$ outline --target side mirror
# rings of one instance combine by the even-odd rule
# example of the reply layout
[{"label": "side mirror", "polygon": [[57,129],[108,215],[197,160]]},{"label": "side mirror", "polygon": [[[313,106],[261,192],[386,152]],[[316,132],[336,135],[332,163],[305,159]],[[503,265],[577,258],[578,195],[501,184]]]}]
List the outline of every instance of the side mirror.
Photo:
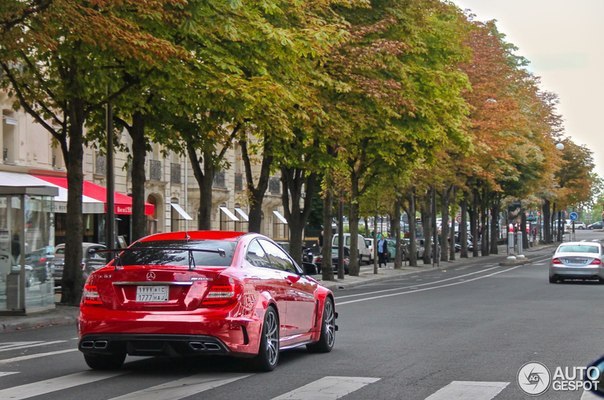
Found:
[{"label": "side mirror", "polygon": [[312,275],[317,274],[317,269],[315,264],[307,262],[303,262],[302,265],[304,272],[305,275]]},{"label": "side mirror", "polygon": [[584,387],[586,391],[588,390],[601,397],[604,397],[604,355],[589,365],[586,369],[584,373],[584,379],[585,383]]}]

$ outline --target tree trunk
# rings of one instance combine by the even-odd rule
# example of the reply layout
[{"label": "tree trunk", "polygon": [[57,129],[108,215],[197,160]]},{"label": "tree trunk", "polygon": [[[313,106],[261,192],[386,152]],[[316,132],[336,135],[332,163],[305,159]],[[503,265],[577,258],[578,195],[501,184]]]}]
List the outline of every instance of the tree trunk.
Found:
[{"label": "tree trunk", "polygon": [[432,188],[426,194],[423,202],[422,200],[421,212],[421,216],[423,231],[424,245],[423,264],[431,264],[432,254],[432,197]]},{"label": "tree trunk", "polygon": [[395,252],[394,269],[401,269],[402,267],[401,241],[400,229],[401,209],[401,198],[397,195],[395,204],[393,222],[394,220],[393,228],[393,232],[395,240]]},{"label": "tree trunk", "polygon": [[442,217],[441,230],[441,261],[448,261],[449,253],[449,246],[452,242],[449,233],[449,200],[452,188],[450,187],[442,191],[442,206],[441,213]]},{"label": "tree trunk", "polygon": [[460,255],[461,258],[468,258],[468,232],[467,228],[468,224],[468,212],[467,199],[465,193],[460,205],[461,222],[460,220],[460,242],[461,246]]},{"label": "tree trunk", "polygon": [[359,182],[359,175],[354,171],[351,172],[351,192],[349,208],[349,219],[350,243],[350,253],[349,276],[359,276],[360,271],[358,239],[358,223],[359,217],[358,204]]},{"label": "tree trunk", "polygon": [[330,281],[334,281],[334,276],[332,264],[332,242],[333,232],[332,228],[333,212],[333,193],[331,187],[331,176],[329,170],[326,176],[326,189],[323,201],[323,245],[321,249],[322,259],[322,270],[321,272],[323,280]]},{"label": "tree trunk", "polygon": [[[66,231],[65,261],[62,282],[61,304],[78,305],[82,294],[83,280],[81,267],[82,253],[83,229],[82,204],[83,178],[83,132],[84,116],[82,103],[74,99],[74,103],[69,111],[68,117],[71,122],[69,126],[69,145],[68,152],[64,156],[67,168],[68,195],[67,204],[66,226],[70,227]],[[106,221],[106,223],[113,223],[113,221]]]},{"label": "tree trunk", "polygon": [[527,225],[526,212],[523,208],[521,211],[521,224],[520,222],[521,237],[523,249],[528,249],[529,245],[527,229]]},{"label": "tree trunk", "polygon": [[550,200],[545,199],[543,203],[542,208],[542,213],[543,235],[543,239],[544,243],[552,243],[551,226],[551,204]]},{"label": "tree trunk", "polygon": [[145,168],[146,150],[147,142],[145,136],[145,116],[140,112],[135,112],[133,116],[132,126],[128,130],[132,139],[132,212],[132,226],[131,224],[132,241],[138,240],[146,235],[145,198],[145,181],[146,183]]},{"label": "tree trunk", "polygon": [[409,246],[409,252],[408,257],[410,266],[417,267],[417,246],[416,239],[417,235],[416,228],[416,205],[415,192],[413,188],[409,195],[409,208],[408,212],[409,228],[409,237],[410,241]]},{"label": "tree trunk", "polygon": [[195,146],[192,141],[187,141],[187,151],[194,175],[198,185],[200,197],[200,203],[198,209],[198,230],[207,230],[211,229],[212,195],[212,187],[215,171],[213,164],[204,154],[204,157],[198,157]]},{"label": "tree trunk", "polygon": [[265,134],[260,174],[257,185],[254,186],[251,158],[248,149],[247,140],[244,138],[240,140],[240,144],[245,168],[246,180],[246,184],[249,195],[250,205],[248,231],[261,233],[262,217],[262,204],[267,189],[270,176],[270,169],[273,159],[271,145]]},{"label": "tree trunk", "polygon": [[493,204],[491,211],[491,225],[490,229],[491,233],[491,245],[490,254],[498,254],[499,228],[500,230],[499,223],[499,217],[501,210],[501,202],[498,198]]},{"label": "tree trunk", "polygon": [[478,190],[474,189],[472,199],[472,207],[469,212],[470,216],[470,221],[472,238],[472,242],[473,252],[472,250],[473,257],[479,257],[478,238],[478,229],[479,209],[478,204],[479,204],[477,191]]},{"label": "tree trunk", "polygon": [[455,186],[451,186],[451,199],[454,199],[451,203],[450,236],[450,243],[449,260],[455,260],[456,246],[455,233],[456,215],[455,196],[456,190]]},{"label": "tree trunk", "polygon": [[[291,168],[281,167],[282,197],[282,202],[284,209],[284,216],[288,222],[290,233],[290,254],[300,265],[302,261],[302,242],[305,225],[311,211],[311,201],[315,191],[317,176],[316,174],[310,174],[306,175],[304,169]],[[306,190],[302,209],[300,205],[304,188]]]}]

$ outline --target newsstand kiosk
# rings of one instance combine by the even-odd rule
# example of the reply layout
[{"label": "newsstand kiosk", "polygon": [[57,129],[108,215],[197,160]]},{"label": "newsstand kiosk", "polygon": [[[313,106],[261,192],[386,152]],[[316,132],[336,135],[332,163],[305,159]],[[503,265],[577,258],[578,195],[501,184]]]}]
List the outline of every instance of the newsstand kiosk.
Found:
[{"label": "newsstand kiosk", "polygon": [[29,313],[55,308],[54,284],[52,276],[52,259],[54,255],[54,229],[53,198],[58,195],[57,187],[39,186],[26,186],[20,187],[0,186],[0,315],[24,315]]}]

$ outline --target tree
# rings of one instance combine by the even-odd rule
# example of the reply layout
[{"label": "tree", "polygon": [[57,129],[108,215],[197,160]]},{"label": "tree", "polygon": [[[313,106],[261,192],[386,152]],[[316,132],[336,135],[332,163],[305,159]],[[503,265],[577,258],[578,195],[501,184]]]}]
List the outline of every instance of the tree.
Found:
[{"label": "tree", "polygon": [[[37,12],[25,15],[20,24],[13,25],[0,40],[0,66],[3,72],[0,83],[1,87],[8,90],[16,108],[23,108],[57,140],[64,156],[68,182],[67,225],[65,265],[61,303],[78,304],[82,288],[80,263],[82,258],[82,191],[83,177],[82,166],[83,148],[85,144],[84,123],[91,113],[103,107],[107,101],[119,96],[127,87],[113,87],[106,68],[116,56],[125,59],[138,59],[150,64],[158,63],[171,57],[181,55],[180,51],[169,43],[157,38],[140,28],[136,21],[156,19],[167,21],[178,14],[179,0],[120,1],[110,1],[94,5],[64,0],[55,0]],[[3,5],[15,6],[20,1],[10,0]],[[113,89],[107,94],[107,87]]]},{"label": "tree", "polygon": [[351,24],[349,41],[339,48],[327,65],[336,84],[331,86],[329,114],[336,113],[340,115],[337,121],[345,121],[339,128],[338,143],[339,155],[348,167],[350,180],[349,219],[351,238],[351,275],[358,274],[357,234],[358,230],[358,202],[377,175],[391,171],[394,177],[402,171],[398,164],[409,167],[404,161],[418,159],[425,162],[430,160],[447,137],[452,140],[463,141],[462,125],[466,111],[465,103],[460,94],[467,82],[456,66],[465,57],[461,39],[464,35],[458,10],[440,2],[412,1],[401,2],[373,1],[369,10],[353,10],[342,13]]}]

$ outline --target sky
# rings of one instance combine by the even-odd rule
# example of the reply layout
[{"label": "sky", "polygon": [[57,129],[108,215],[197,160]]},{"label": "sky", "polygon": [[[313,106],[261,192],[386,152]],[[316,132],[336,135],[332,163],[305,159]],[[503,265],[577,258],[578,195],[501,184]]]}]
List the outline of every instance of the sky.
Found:
[{"label": "sky", "polygon": [[525,57],[530,63],[528,69],[535,75],[541,78],[541,89],[559,95],[558,113],[564,119],[565,135],[571,138],[574,143],[585,146],[591,150],[596,166],[594,172],[604,178],[604,80],[604,0],[452,0],[460,9],[470,9],[478,21],[496,20],[499,31],[506,35],[506,41],[518,47],[516,54]]}]

